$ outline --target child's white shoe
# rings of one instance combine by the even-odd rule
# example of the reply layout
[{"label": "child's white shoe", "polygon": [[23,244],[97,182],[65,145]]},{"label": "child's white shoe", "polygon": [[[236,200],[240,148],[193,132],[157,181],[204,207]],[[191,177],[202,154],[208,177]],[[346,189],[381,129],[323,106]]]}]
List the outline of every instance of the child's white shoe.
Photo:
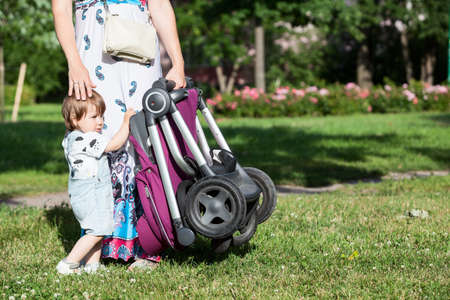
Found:
[{"label": "child's white shoe", "polygon": [[96,273],[98,271],[105,270],[106,268],[106,267],[98,262],[94,263],[92,263],[84,265],[83,269],[83,273],[84,272],[91,274]]},{"label": "child's white shoe", "polygon": [[80,265],[79,263],[75,263],[67,262],[66,258],[64,258],[57,264],[56,269],[58,272],[59,273],[64,275],[80,273],[81,269],[80,270]]}]

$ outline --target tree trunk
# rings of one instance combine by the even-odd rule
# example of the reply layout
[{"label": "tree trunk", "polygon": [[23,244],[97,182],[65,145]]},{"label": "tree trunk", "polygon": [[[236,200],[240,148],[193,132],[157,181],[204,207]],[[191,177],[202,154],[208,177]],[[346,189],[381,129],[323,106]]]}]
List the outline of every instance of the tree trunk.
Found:
[{"label": "tree trunk", "polygon": [[5,85],[4,76],[5,72],[4,61],[3,50],[3,46],[0,41],[0,122],[4,122],[5,118],[4,116],[5,114]]},{"label": "tree trunk", "polygon": [[255,84],[257,89],[260,90],[265,91],[265,77],[264,54],[264,29],[262,25],[258,25],[255,29],[255,48],[256,52],[255,61]]},{"label": "tree trunk", "polygon": [[368,45],[364,41],[363,43],[358,51],[357,62],[357,82],[359,86],[365,89],[371,88],[372,84],[372,76],[370,62],[370,58]]},{"label": "tree trunk", "polygon": [[410,58],[409,51],[409,45],[406,30],[404,30],[400,32],[400,38],[401,42],[403,59],[405,64],[405,67],[406,79],[408,83],[413,79],[413,66]]},{"label": "tree trunk", "polygon": [[421,61],[421,81],[431,84],[433,84],[434,77],[433,76],[434,71],[434,67],[436,60],[435,52],[433,48],[432,50],[425,54]]},{"label": "tree trunk", "polygon": [[217,66],[216,69],[216,74],[218,79],[219,85],[220,93],[226,93],[230,94],[232,91],[237,74],[237,72],[240,66],[240,64],[237,60],[233,65],[233,67],[230,75],[226,76],[223,72],[223,67],[221,66]]},{"label": "tree trunk", "polygon": [[226,89],[226,77],[223,72],[223,67],[219,65],[220,66],[216,66],[216,73],[219,84],[219,87],[220,93],[225,93]]},{"label": "tree trunk", "polygon": [[230,94],[231,93],[234,86],[234,83],[237,75],[237,71],[238,71],[240,65],[237,61],[233,64],[233,68],[231,73],[228,79],[226,90],[226,93]]}]

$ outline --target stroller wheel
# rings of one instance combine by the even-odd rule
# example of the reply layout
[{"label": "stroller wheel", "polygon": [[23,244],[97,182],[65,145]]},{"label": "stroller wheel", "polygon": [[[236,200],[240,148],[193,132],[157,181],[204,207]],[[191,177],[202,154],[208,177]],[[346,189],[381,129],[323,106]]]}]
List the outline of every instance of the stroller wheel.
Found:
[{"label": "stroller wheel", "polygon": [[248,167],[244,167],[244,169],[250,177],[258,186],[262,191],[262,197],[260,197],[259,204],[257,208],[256,215],[256,219],[258,225],[265,221],[270,217],[274,210],[277,202],[276,189],[274,184],[270,177],[265,173],[263,171],[256,168]]},{"label": "stroller wheel", "polygon": [[176,198],[180,212],[183,218],[185,217],[186,196],[188,189],[194,184],[194,180],[183,180],[178,186],[176,193]]},{"label": "stroller wheel", "polygon": [[242,245],[250,241],[251,237],[252,238],[256,231],[257,227],[256,217],[256,213],[252,213],[249,219],[247,224],[241,229],[239,231],[240,234],[235,233],[232,238],[232,242],[233,246],[237,247]]},{"label": "stroller wheel", "polygon": [[193,184],[189,190],[186,199],[187,199],[185,208],[186,218],[189,224],[193,230],[209,238],[218,239],[224,238],[232,235],[238,228],[246,212],[246,203],[242,192],[237,188],[235,184],[228,179],[223,177],[216,176],[204,178]]},{"label": "stroller wheel", "polygon": [[212,239],[211,242],[211,246],[213,250],[214,253],[219,254],[226,252],[230,247],[232,242],[233,237],[227,237],[229,238],[217,239]]}]

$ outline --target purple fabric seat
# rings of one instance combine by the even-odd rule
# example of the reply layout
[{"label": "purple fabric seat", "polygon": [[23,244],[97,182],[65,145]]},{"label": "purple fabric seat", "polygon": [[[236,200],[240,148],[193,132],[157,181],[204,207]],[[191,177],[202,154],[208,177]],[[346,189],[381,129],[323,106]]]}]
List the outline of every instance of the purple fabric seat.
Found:
[{"label": "purple fabric seat", "polygon": [[[175,234],[162,182],[157,165],[151,162],[134,137],[130,135],[130,140],[134,147],[141,164],[142,168],[135,176],[138,193],[144,212],[144,213],[138,220],[136,229],[138,233],[139,241],[141,245],[148,255],[158,255],[160,252],[169,247],[180,249],[182,247],[176,242]],[[197,99],[198,95],[196,89],[191,89],[186,99],[178,103],[177,107],[187,125],[195,140],[197,140],[196,128],[195,121],[197,109]],[[174,190],[175,193],[181,181],[189,178],[176,164],[174,160],[170,154],[160,126],[158,124],[158,130],[164,154],[168,167]],[[181,134],[169,114],[168,117],[180,150],[181,154],[193,158],[192,154],[183,139]]]}]

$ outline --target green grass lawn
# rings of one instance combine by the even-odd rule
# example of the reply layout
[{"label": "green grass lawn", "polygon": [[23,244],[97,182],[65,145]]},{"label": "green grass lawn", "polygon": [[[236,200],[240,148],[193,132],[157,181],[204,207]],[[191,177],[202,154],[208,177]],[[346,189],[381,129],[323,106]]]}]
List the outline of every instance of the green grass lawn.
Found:
[{"label": "green grass lawn", "polygon": [[[242,165],[256,167],[264,170],[271,176],[276,184],[289,184],[311,186],[329,185],[333,183],[366,178],[377,178],[391,171],[425,170],[448,169],[450,160],[449,113],[409,113],[407,114],[365,115],[262,119],[229,119],[219,120],[219,125],[233,150]],[[64,191],[66,187],[67,169],[62,150],[61,143],[65,129],[59,112],[60,106],[56,104],[41,104],[21,108],[18,124],[8,123],[0,124],[0,146],[2,153],[0,164],[0,200],[13,196],[51,192]]]},{"label": "green grass lawn", "polygon": [[[310,195],[281,196],[277,209],[269,220],[261,225],[250,243],[241,248],[235,248],[223,255],[212,255],[207,241],[200,239],[191,247],[182,252],[166,251],[159,267],[152,272],[126,272],[127,265],[112,262],[107,265],[107,271],[94,275],[69,276],[65,277],[55,274],[55,265],[68,251],[79,236],[79,228],[68,208],[54,208],[50,210],[27,208],[13,209],[0,205],[0,297],[50,298],[111,299],[125,298],[134,299],[172,299],[176,298],[201,299],[264,299],[268,298],[299,299],[303,297],[340,298],[450,299],[449,243],[450,219],[449,203],[450,176],[402,181],[385,181],[375,184],[362,183],[348,186],[338,192]],[[412,209],[423,209],[429,213],[429,218],[423,219],[405,217],[405,212]]]}]

